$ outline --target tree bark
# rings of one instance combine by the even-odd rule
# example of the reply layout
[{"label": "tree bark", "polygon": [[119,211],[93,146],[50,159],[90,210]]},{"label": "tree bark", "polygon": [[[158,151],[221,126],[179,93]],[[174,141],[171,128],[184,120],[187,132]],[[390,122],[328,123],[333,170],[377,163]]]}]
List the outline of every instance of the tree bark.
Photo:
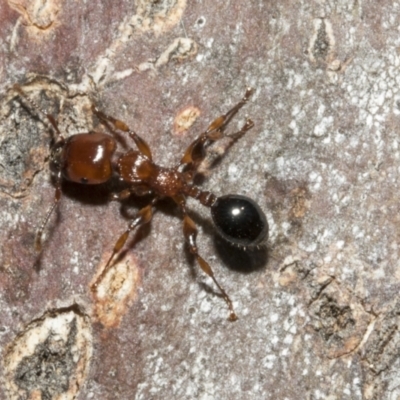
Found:
[{"label": "tree bark", "polygon": [[[352,399],[394,399],[399,397],[399,255],[399,113],[399,4],[389,1],[233,1],[139,0],[132,2],[112,0],[86,2],[10,0],[0,3],[0,242],[0,337],[2,385],[0,399]],[[234,303],[239,320],[229,323],[227,307],[212,281],[202,275],[183,242],[181,214],[171,201],[160,202],[151,225],[130,236],[123,252],[97,290],[90,289],[117,241],[146,199],[140,198],[109,202],[109,193],[117,191],[118,183],[93,186],[63,182],[61,202],[45,228],[42,253],[34,251],[35,234],[54,198],[55,186],[49,170],[50,144],[54,139],[47,113],[54,117],[64,137],[93,130],[107,131],[93,113],[92,105],[123,122],[149,142],[155,161],[164,166],[176,166],[188,145],[216,119],[241,99],[249,86],[256,92],[230,124],[227,132],[239,131],[247,115],[256,125],[228,151],[201,185],[218,196],[232,192],[252,197],[266,213],[271,233],[264,249],[248,252],[231,247],[216,236],[208,210],[190,199],[187,205],[198,228],[199,250]],[[118,134],[119,153],[135,147],[124,133]]]}]

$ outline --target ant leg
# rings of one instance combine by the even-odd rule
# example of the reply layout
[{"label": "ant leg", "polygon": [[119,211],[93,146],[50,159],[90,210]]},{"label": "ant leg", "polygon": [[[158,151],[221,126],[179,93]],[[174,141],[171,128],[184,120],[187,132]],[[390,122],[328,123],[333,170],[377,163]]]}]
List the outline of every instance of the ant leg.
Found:
[{"label": "ant leg", "polygon": [[111,193],[109,197],[111,199],[109,200],[115,201],[120,200],[124,200],[131,196],[131,192],[129,189],[125,189],[118,193]]},{"label": "ant leg", "polygon": [[112,193],[110,196],[110,200],[114,201],[119,200],[124,200],[131,196],[131,195],[142,196],[148,195],[152,193],[150,189],[146,186],[144,185],[135,185],[135,186],[131,188],[125,189],[118,193]]},{"label": "ant leg", "polygon": [[[35,238],[35,250],[39,253],[42,249],[42,238],[44,230],[52,214],[58,205],[61,198],[61,170],[58,170],[56,177],[56,188],[53,203],[48,210],[45,217],[40,225]],[[65,140],[58,127],[54,117],[48,114],[44,114],[27,96],[26,94],[18,84],[14,84],[14,90],[20,94],[22,98],[30,103],[38,109],[42,113],[47,117],[52,127],[56,133],[58,138],[57,142],[52,146],[51,151],[52,152],[56,149],[63,146],[65,142]]]},{"label": "ant leg", "polygon": [[120,252],[126,241],[131,231],[144,225],[150,222],[154,213],[152,209],[155,203],[159,199],[155,198],[149,205],[143,208],[139,211],[137,215],[131,222],[128,226],[128,228],[119,238],[115,244],[113,251],[108,261],[103,270],[92,285],[92,291],[96,290],[99,284],[104,278],[108,271],[112,265],[111,263],[115,255]]},{"label": "ant leg", "polygon": [[223,130],[233,117],[247,102],[252,94],[253,94],[254,90],[253,88],[248,88],[243,98],[231,109],[225,114],[215,119],[209,126],[206,132],[206,133],[217,130]]},{"label": "ant leg", "polygon": [[[39,111],[39,113],[46,117],[49,121],[51,126],[56,133],[57,137],[58,137],[59,141],[63,142],[65,140],[59,129],[56,121],[52,115],[46,113],[42,110],[40,108],[33,100],[29,98],[27,94],[22,90],[21,86],[17,83],[13,85],[13,89],[19,94],[20,94],[23,99],[32,106],[33,109]],[[42,122],[44,122],[43,119]],[[47,127],[49,127],[48,124]]]},{"label": "ant leg", "polygon": [[152,160],[152,156],[151,151],[149,146],[144,139],[143,139],[133,131],[129,129],[129,128],[125,123],[110,116],[98,110],[96,107],[92,106],[92,110],[101,121],[113,132],[113,129],[109,125],[110,122],[116,129],[120,130],[129,134],[129,135],[134,141],[140,152],[150,160]]},{"label": "ant leg", "polygon": [[46,114],[46,116],[50,122],[57,135],[58,139],[58,142],[64,143],[65,141],[65,140],[58,127],[58,125],[56,121],[52,115],[48,114]]},{"label": "ant leg", "polygon": [[[50,217],[57,206],[61,198],[61,166],[57,172],[56,179],[56,184],[55,197],[53,203],[49,209],[37,233],[35,240],[35,248],[37,252],[40,252],[42,248],[42,237],[44,229],[48,222]],[[57,148],[61,148],[65,145],[65,140],[59,129],[57,124],[53,116],[47,113],[46,116],[50,122],[55,131],[57,135],[58,139],[53,145],[51,149],[52,154]]]},{"label": "ant leg", "polygon": [[181,208],[183,212],[184,216],[183,223],[183,231],[185,239],[189,247],[190,252],[194,255],[200,267],[214,282],[220,291],[224,300],[227,304],[230,312],[229,319],[230,321],[234,321],[238,319],[233,307],[232,301],[217,280],[214,275],[214,273],[210,265],[199,255],[198,250],[196,243],[196,239],[198,231],[194,222],[188,215],[185,206],[181,203]]},{"label": "ant leg", "polygon": [[207,149],[207,153],[203,159],[196,166],[194,172],[207,176],[211,170],[216,164],[236,142],[243,137],[245,133],[251,129],[254,125],[253,121],[247,118],[245,123],[240,130],[232,134],[226,136],[227,140],[222,143],[220,143]]},{"label": "ant leg", "polygon": [[35,239],[35,249],[38,253],[42,250],[42,237],[44,229],[46,226],[48,222],[50,217],[55,209],[59,203],[61,196],[61,172],[59,171],[57,175],[56,187],[54,200],[52,205],[50,207],[37,232]]},{"label": "ant leg", "polygon": [[[227,125],[234,116],[247,102],[254,91],[252,88],[248,88],[243,98],[231,109],[225,114],[215,119],[209,126],[205,132],[192,142],[186,150],[182,158],[179,166],[188,165],[190,169],[196,172],[198,167],[206,157],[206,153],[205,150],[214,142],[222,138],[223,136],[223,132]],[[229,147],[232,145],[250,129],[253,125],[252,121],[248,120],[247,121],[243,128],[238,133],[229,136],[233,139]]]},{"label": "ant leg", "polygon": [[232,134],[227,135],[227,137],[231,139],[228,149],[230,147],[237,141],[242,138],[247,131],[254,127],[254,122],[250,119],[247,118],[245,123],[240,130]]}]

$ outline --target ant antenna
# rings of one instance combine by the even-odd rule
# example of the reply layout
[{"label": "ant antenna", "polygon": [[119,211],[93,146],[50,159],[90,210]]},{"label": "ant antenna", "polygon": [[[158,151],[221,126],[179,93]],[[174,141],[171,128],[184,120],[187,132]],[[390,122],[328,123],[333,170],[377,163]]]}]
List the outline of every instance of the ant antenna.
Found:
[{"label": "ant antenna", "polygon": [[[22,105],[29,110],[29,112],[35,111],[36,115],[39,119],[51,132],[55,132],[59,139],[64,139],[57,126],[55,119],[51,115],[44,112],[40,108],[35,101],[28,97],[27,93],[23,90],[19,84],[13,84],[13,90],[18,93],[21,97],[20,101],[21,101]],[[48,120],[50,123],[49,125]]]}]

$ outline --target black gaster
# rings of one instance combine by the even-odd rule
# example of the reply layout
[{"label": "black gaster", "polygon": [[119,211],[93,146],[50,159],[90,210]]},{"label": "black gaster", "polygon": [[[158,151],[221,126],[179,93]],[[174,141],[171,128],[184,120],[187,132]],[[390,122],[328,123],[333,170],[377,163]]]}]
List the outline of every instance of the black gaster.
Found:
[{"label": "black gaster", "polygon": [[239,195],[227,195],[219,197],[211,207],[211,214],[216,228],[221,237],[232,244],[239,246],[248,247],[256,246],[264,241],[268,236],[268,224],[265,215],[259,206],[251,199],[247,197]]}]

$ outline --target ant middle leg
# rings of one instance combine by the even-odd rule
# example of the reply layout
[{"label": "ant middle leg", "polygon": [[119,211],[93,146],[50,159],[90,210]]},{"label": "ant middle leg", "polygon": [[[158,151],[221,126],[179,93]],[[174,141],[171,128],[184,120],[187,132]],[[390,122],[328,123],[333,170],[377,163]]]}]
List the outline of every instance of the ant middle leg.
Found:
[{"label": "ant middle leg", "polygon": [[[207,156],[206,149],[213,143],[223,138],[224,137],[223,133],[227,125],[234,116],[247,102],[254,91],[252,88],[248,88],[243,98],[232,108],[225,114],[218,117],[210,124],[206,131],[193,141],[186,150],[180,162],[179,167],[185,167],[185,171],[189,171],[195,174]],[[247,119],[243,127],[237,132],[226,137],[230,138],[227,145],[218,152],[224,153],[250,129],[252,128],[254,124],[251,120]]]},{"label": "ant middle leg", "polygon": [[197,235],[198,231],[196,226],[194,222],[187,213],[185,206],[181,203],[181,208],[183,212],[184,216],[183,223],[183,231],[185,239],[189,247],[190,253],[194,255],[198,264],[203,271],[213,280],[215,284],[218,288],[229,309],[229,320],[234,321],[238,319],[236,314],[234,310],[232,302],[228,295],[219,283],[215,277],[212,269],[210,265],[199,255],[196,240]]},{"label": "ant middle leg", "polygon": [[103,124],[114,133],[113,129],[111,128],[110,123],[117,129],[122,131],[128,133],[129,135],[135,143],[140,152],[150,160],[152,160],[152,154],[149,146],[146,141],[129,128],[125,123],[100,111],[94,106],[91,107],[93,111]]},{"label": "ant middle leg", "polygon": [[128,238],[131,231],[144,225],[150,222],[153,216],[153,207],[158,199],[156,197],[150,204],[142,208],[128,226],[128,229],[121,235],[117,241],[114,246],[113,251],[105,266],[100,274],[92,285],[91,289],[94,291],[96,290],[99,284],[104,278],[112,265],[112,260],[114,259],[115,255],[119,253],[125,244]]},{"label": "ant middle leg", "polygon": [[142,196],[152,194],[152,192],[147,185],[135,185],[134,187],[128,188],[121,191],[117,193],[112,193],[109,198],[113,201],[118,201],[125,200],[131,196],[131,195]]}]

